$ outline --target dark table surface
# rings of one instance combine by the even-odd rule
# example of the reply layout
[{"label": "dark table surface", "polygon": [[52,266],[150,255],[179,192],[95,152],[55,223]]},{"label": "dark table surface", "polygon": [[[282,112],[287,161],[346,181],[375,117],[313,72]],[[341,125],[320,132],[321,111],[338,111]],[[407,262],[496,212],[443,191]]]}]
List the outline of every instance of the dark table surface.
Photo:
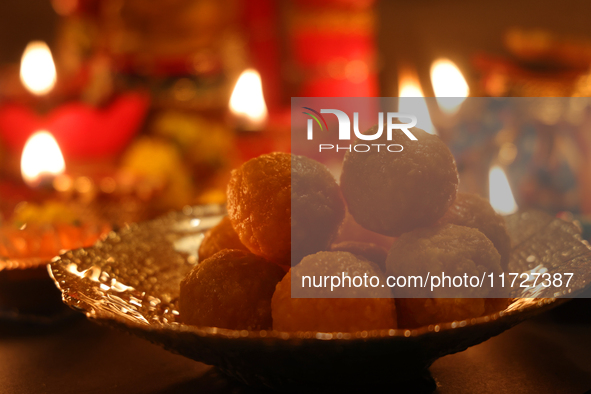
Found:
[{"label": "dark table surface", "polygon": [[[143,340],[118,331],[93,324],[82,317],[74,317],[59,325],[44,329],[0,324],[0,393],[249,393],[254,391],[227,379],[213,368],[173,354]],[[444,357],[435,362],[430,370],[440,393],[583,393],[591,388],[591,300],[575,300],[542,316],[524,323],[500,335],[460,353]]]}]

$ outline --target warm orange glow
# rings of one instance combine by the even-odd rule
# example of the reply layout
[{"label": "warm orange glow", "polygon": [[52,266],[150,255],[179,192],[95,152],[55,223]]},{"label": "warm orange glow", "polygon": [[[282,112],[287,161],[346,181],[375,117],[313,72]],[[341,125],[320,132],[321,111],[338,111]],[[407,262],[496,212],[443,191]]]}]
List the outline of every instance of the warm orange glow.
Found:
[{"label": "warm orange glow", "polygon": [[417,127],[431,134],[437,134],[432,122],[422,89],[418,80],[414,75],[409,74],[401,76],[399,83],[399,112],[413,114],[418,118]]},{"label": "warm orange glow", "polygon": [[410,78],[406,78],[408,79],[401,80],[399,97],[424,97],[423,92],[418,82]]},{"label": "warm orange glow", "polygon": [[440,107],[445,113],[455,113],[469,94],[469,88],[463,75],[454,63],[447,59],[438,59],[432,64],[431,71],[431,80],[434,92]]},{"label": "warm orange glow", "polygon": [[52,178],[61,174],[65,171],[65,162],[63,156],[55,138],[48,131],[40,131],[35,133],[30,137],[25,145],[21,158],[21,173],[24,181],[30,186],[37,186],[44,176]]},{"label": "warm orange glow", "polygon": [[29,91],[36,95],[44,95],[50,92],[55,85],[57,79],[55,66],[50,49],[47,44],[41,41],[33,41],[28,44],[24,52],[21,60],[20,77],[22,82]]},{"label": "warm orange glow", "polygon": [[494,166],[490,169],[489,176],[489,192],[490,202],[495,211],[503,215],[507,215],[517,212],[518,207],[514,199],[512,191],[505,172],[498,166]]},{"label": "warm orange glow", "polygon": [[63,16],[68,16],[75,12],[78,5],[78,0],[51,0],[52,6],[54,10],[58,15]]},{"label": "warm orange glow", "polygon": [[264,98],[262,88],[261,78],[258,72],[252,69],[248,69],[241,74],[236,84],[230,99],[230,109],[234,115],[244,119],[252,128],[261,127],[265,124],[267,117],[267,109]]}]

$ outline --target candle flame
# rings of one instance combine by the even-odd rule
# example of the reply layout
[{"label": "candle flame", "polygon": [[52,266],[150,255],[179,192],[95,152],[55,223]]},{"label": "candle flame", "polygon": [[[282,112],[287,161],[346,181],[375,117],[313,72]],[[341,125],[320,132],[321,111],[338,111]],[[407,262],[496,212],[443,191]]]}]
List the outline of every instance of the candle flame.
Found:
[{"label": "candle flame", "polygon": [[423,92],[417,77],[413,75],[405,75],[400,78],[399,89],[399,112],[413,114],[418,118],[417,127],[431,134],[437,134],[437,133],[432,123],[429,111],[425,100]]},{"label": "candle flame", "polygon": [[31,136],[26,143],[21,158],[21,173],[24,181],[30,186],[34,186],[38,184],[42,178],[47,176],[52,178],[65,172],[65,162],[63,156],[56,140],[48,131],[38,131]]},{"label": "candle flame", "polygon": [[494,166],[490,169],[489,176],[489,195],[490,203],[497,213],[504,215],[508,215],[516,212],[518,208],[513,195],[507,176],[500,166]]},{"label": "candle flame", "polygon": [[469,88],[463,75],[454,63],[447,59],[438,59],[432,64],[431,71],[431,80],[436,98],[441,109],[445,112],[451,114],[456,112],[469,94]]},{"label": "candle flame", "polygon": [[261,78],[258,72],[253,69],[246,69],[240,76],[234,88],[230,101],[230,110],[236,115],[245,117],[248,122],[259,127],[265,123],[267,118],[267,109],[264,98],[262,88]]},{"label": "candle flame", "polygon": [[47,44],[41,41],[33,41],[28,44],[24,52],[21,60],[20,77],[23,84],[30,92],[36,95],[44,95],[48,93],[54,88],[57,79],[55,66],[50,49]]}]

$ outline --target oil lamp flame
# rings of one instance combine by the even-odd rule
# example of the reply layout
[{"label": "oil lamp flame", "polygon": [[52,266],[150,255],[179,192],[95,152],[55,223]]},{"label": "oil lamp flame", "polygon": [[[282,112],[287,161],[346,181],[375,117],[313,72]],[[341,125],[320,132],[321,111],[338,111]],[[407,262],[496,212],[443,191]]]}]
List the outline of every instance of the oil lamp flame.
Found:
[{"label": "oil lamp flame", "polygon": [[414,115],[418,118],[417,127],[431,134],[437,134],[432,122],[426,101],[424,99],[424,94],[416,76],[406,75],[400,78],[399,87],[399,113],[409,113]]},{"label": "oil lamp flame", "polygon": [[25,87],[32,93],[36,95],[44,95],[48,93],[54,88],[57,79],[55,66],[50,49],[47,44],[41,41],[33,41],[28,44],[24,52],[21,60],[20,75],[21,80]]},{"label": "oil lamp flame", "polygon": [[417,82],[410,78],[408,78],[401,81],[400,92],[399,97],[424,97],[423,91]]},{"label": "oil lamp flame", "polygon": [[65,172],[65,161],[57,142],[53,136],[48,131],[40,131],[33,134],[26,143],[21,158],[21,172],[23,179],[29,186],[33,187],[39,185],[44,178],[53,178]]},{"label": "oil lamp flame", "polygon": [[469,87],[463,75],[454,63],[447,59],[438,59],[431,65],[431,80],[434,92],[440,107],[445,113],[452,114],[456,112],[469,94]]},{"label": "oil lamp flame", "polygon": [[490,169],[489,176],[489,195],[490,203],[497,213],[504,215],[508,215],[516,212],[518,208],[514,198],[506,175],[500,166],[494,166]]},{"label": "oil lamp flame", "polygon": [[251,126],[260,128],[264,125],[267,119],[267,107],[264,99],[260,74],[255,69],[246,69],[240,76],[235,86],[229,102],[231,112],[238,117],[243,119]]}]

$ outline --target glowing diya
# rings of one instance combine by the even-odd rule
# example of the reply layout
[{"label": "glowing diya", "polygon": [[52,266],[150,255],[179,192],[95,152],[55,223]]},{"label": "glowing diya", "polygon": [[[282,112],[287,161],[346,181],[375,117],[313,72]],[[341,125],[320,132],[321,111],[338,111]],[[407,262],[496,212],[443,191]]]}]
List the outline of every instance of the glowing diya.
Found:
[{"label": "glowing diya", "polygon": [[[48,262],[63,251],[92,245],[111,229],[109,225],[92,219],[74,206],[56,200],[49,200],[41,204],[23,202],[16,206],[12,215],[0,225],[0,317],[15,318],[50,315],[62,309],[59,296],[48,277],[46,267]],[[35,134],[27,143],[23,151],[21,166],[23,180],[32,188],[51,181],[65,171],[65,163],[59,147],[49,132],[42,131]]]},{"label": "glowing diya", "polygon": [[[9,149],[15,152],[21,151],[29,138],[38,130],[48,130],[54,136],[66,157],[84,159],[111,156],[120,152],[138,131],[146,115],[150,100],[147,94],[136,92],[127,92],[114,96],[106,105],[98,107],[79,101],[71,101],[55,105],[56,97],[49,94],[57,88],[58,77],[49,46],[42,42],[32,42],[26,48],[21,61],[20,78],[29,96],[27,100],[5,102],[0,108],[0,137]],[[38,109],[43,106],[43,112]]]}]

